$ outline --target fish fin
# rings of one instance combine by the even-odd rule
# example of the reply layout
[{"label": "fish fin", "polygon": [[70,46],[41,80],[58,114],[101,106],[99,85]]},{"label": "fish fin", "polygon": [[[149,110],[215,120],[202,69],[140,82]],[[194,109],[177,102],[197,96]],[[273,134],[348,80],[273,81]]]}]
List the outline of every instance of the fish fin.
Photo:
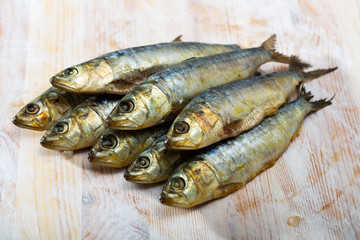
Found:
[{"label": "fish fin", "polygon": [[108,84],[104,86],[105,93],[108,94],[124,95],[131,91],[134,87],[138,85],[138,83],[130,83],[121,81],[117,81]]},{"label": "fish fin", "polygon": [[214,193],[213,194],[213,198],[221,198],[226,196],[244,187],[246,185],[243,183],[232,183],[218,187]]},{"label": "fish fin", "polygon": [[321,109],[332,104],[332,102],[331,102],[335,96],[335,94],[332,98],[328,99],[323,99],[316,101],[311,101],[311,100],[313,97],[312,93],[310,91],[306,91],[305,87],[303,85],[300,90],[300,94],[299,97],[304,99],[310,106],[311,107],[311,111],[316,111]]},{"label": "fish fin", "polygon": [[293,55],[293,56],[290,57],[289,70],[294,70],[299,72],[303,72],[304,69],[307,68],[311,67],[311,65],[307,63],[302,61],[298,56]]},{"label": "fish fin", "polygon": [[313,71],[305,72],[301,73],[304,75],[304,80],[302,81],[308,81],[322,76],[332,72],[336,70],[338,68],[336,67],[332,68],[324,69],[318,69]]},{"label": "fish fin", "polygon": [[144,70],[138,70],[127,77],[125,77],[122,79],[115,80],[109,83],[104,86],[105,92],[109,94],[126,94],[130,91],[136,86],[143,82],[146,79],[152,75],[159,72],[164,70],[172,66],[173,65],[169,64],[167,65],[159,65],[148,68]]},{"label": "fish fin", "polygon": [[262,108],[255,108],[250,111],[245,118],[234,121],[227,125],[224,131],[227,137],[232,137],[240,134],[239,133],[239,132],[243,132],[248,130],[260,123],[264,118],[265,118],[266,114]]},{"label": "fish fin", "polygon": [[182,42],[181,38],[182,36],[183,35],[179,35],[179,36],[175,38],[172,42]]},{"label": "fish fin", "polygon": [[277,62],[284,63],[289,63],[291,59],[291,58],[276,51],[275,47],[276,39],[276,34],[274,34],[264,42],[262,43],[260,47],[268,51],[271,55],[273,60]]}]

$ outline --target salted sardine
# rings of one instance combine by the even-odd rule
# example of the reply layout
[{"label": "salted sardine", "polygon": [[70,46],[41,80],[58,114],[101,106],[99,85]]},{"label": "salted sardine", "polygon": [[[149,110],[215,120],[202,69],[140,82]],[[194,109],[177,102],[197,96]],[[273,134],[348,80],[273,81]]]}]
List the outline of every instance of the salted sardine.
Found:
[{"label": "salted sardine", "polygon": [[106,96],[100,95],[89,98],[69,112],[60,119],[45,133],[40,142],[42,146],[51,149],[72,151],[92,146],[105,130],[104,122],[107,116],[114,107],[120,100],[122,96]]},{"label": "salted sardine", "polygon": [[253,75],[259,66],[267,62],[274,61],[288,63],[291,59],[275,51],[274,47],[275,41],[275,34],[257,48],[234,51],[190,60],[179,64],[174,67],[155,74],[151,76],[133,90],[127,94],[109,116],[107,120],[108,127],[114,129],[128,130],[141,129],[162,123],[174,119],[190,100],[200,93],[210,88],[237,80],[246,78]]},{"label": "salted sardine", "polygon": [[331,100],[323,100],[310,102],[312,95],[303,89],[300,98],[294,102],[286,105],[279,109],[276,114],[267,118],[261,123],[254,128],[234,138],[228,139],[216,144],[203,149],[203,152],[195,156],[187,162],[179,166],[166,183],[161,193],[160,200],[163,204],[181,207],[192,207],[210,200],[223,197],[241,188],[252,179],[266,169],[274,165],[276,161],[279,157],[286,149],[299,130],[304,118],[311,112],[316,111],[331,104]]}]

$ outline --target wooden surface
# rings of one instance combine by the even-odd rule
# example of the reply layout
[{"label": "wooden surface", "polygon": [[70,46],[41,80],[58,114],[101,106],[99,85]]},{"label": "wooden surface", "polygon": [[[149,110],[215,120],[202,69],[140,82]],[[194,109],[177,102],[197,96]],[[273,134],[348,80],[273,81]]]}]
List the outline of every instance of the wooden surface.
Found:
[{"label": "wooden surface", "polygon": [[[270,0],[256,1],[198,1],[194,0],[172,1],[105,1],[85,0],[71,1],[21,0],[3,1],[0,4],[0,80],[2,114],[0,120],[0,239],[248,239],[360,239],[360,142],[359,137],[360,111],[360,2],[355,0],[291,1]],[[18,128],[11,124],[11,117],[25,104],[50,86],[48,79],[55,73],[64,68],[107,52],[132,46],[169,41],[183,33],[183,40],[225,43],[237,43],[244,47],[257,46],[274,32],[278,35],[277,49],[287,54],[297,54],[316,67],[340,66],[337,72],[306,84],[317,98],[329,97],[336,93],[333,105],[308,117],[302,127],[302,131],[275,165],[248,184],[245,188],[227,197],[190,210],[162,206],[157,198],[163,185],[143,186],[126,182],[122,175],[124,170],[116,170],[92,167],[87,160],[87,151],[78,152],[70,157],[59,151],[53,151],[42,148],[38,142],[43,133]],[[268,71],[283,69],[281,65],[267,64],[264,69]]]}]

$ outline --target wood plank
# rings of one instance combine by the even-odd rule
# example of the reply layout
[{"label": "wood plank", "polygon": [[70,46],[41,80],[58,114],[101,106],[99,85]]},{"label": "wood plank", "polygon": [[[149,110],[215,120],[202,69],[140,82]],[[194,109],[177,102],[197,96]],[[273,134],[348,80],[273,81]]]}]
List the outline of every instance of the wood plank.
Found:
[{"label": "wood plank", "polygon": [[[341,0],[319,1],[291,1],[287,2],[275,0],[241,1],[215,1],[205,0],[165,1],[156,0],[142,1],[88,0],[55,2],[42,0],[28,1],[0,1],[0,98],[5,110],[0,120],[0,239],[62,239],[66,238],[79,239],[326,239],[360,239],[360,233],[360,150],[359,130],[360,126],[360,84],[358,80],[360,60],[358,54],[360,43],[360,7],[358,1],[351,0],[344,4]],[[193,209],[183,209],[168,207],[160,204],[157,198],[163,185],[145,186],[126,182],[122,175],[124,170],[117,170],[95,167],[88,164],[86,149],[67,158],[61,151],[52,151],[42,148],[38,142],[43,133],[16,128],[9,121],[18,109],[50,86],[48,80],[53,74],[69,66],[117,49],[172,40],[181,33],[184,41],[196,41],[226,43],[237,43],[244,47],[257,46],[274,32],[278,35],[277,49],[287,54],[296,54],[316,68],[339,66],[339,70],[325,77],[306,83],[306,87],[313,92],[316,98],[329,97],[336,93],[333,105],[308,117],[302,127],[302,131],[274,166],[253,180],[244,188],[226,197]],[[284,65],[268,64],[262,68],[268,71],[284,69]]]}]

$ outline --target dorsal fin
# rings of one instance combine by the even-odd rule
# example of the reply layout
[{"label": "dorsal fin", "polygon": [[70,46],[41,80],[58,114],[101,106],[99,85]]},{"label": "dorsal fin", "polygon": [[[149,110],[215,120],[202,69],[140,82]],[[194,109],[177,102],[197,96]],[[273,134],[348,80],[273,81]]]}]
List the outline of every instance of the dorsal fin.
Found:
[{"label": "dorsal fin", "polygon": [[182,42],[181,38],[182,36],[183,35],[179,35],[179,36],[175,38],[172,42]]}]

